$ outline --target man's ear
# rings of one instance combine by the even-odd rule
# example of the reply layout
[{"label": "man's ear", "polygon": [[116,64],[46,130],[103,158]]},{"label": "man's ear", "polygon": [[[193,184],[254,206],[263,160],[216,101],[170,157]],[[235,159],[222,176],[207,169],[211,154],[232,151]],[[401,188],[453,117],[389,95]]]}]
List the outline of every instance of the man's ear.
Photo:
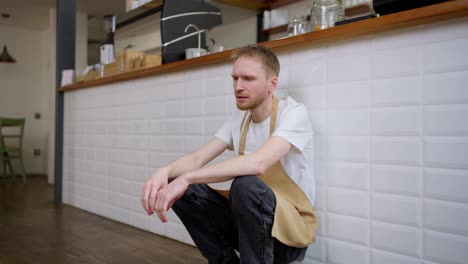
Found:
[{"label": "man's ear", "polygon": [[276,89],[278,84],[278,77],[276,76],[272,76],[269,81],[269,85],[268,86],[269,92],[273,93]]}]

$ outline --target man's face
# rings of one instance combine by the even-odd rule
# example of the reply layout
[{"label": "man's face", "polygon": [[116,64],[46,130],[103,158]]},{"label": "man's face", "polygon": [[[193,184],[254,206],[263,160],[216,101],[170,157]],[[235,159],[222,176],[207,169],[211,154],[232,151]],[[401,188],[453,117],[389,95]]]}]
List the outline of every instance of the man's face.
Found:
[{"label": "man's face", "polygon": [[232,74],[234,93],[235,94],[237,107],[241,110],[250,110],[255,108],[262,104],[263,101],[273,92],[272,79],[277,77],[268,77],[264,68],[261,62],[258,58],[247,56],[240,56],[235,62],[232,70]]}]

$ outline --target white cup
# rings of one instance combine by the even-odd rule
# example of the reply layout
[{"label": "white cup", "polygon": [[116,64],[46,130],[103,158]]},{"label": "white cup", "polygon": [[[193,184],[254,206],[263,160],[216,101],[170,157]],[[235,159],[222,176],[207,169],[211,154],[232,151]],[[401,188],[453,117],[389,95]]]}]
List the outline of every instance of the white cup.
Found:
[{"label": "white cup", "polygon": [[189,59],[202,56],[207,54],[207,51],[204,49],[193,48],[189,48],[185,50],[185,55],[186,59]]}]

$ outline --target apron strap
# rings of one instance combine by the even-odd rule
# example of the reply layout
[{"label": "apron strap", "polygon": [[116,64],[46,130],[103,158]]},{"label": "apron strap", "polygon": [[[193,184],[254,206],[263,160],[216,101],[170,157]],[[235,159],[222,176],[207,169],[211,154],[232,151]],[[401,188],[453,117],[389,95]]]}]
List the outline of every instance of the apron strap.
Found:
[{"label": "apron strap", "polygon": [[[244,124],[244,125],[241,136],[239,146],[239,155],[244,155],[245,150],[245,146],[247,134],[252,118],[251,114],[249,114],[249,116]],[[273,133],[276,125],[277,113],[279,105],[279,101],[277,97],[273,96],[273,100],[271,117],[270,122],[270,138]]]}]

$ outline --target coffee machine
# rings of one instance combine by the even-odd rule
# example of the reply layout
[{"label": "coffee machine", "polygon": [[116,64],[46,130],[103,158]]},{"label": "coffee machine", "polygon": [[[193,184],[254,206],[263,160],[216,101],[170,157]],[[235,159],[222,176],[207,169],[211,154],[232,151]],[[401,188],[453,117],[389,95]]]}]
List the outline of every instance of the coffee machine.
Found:
[{"label": "coffee machine", "polygon": [[111,63],[115,60],[114,37],[116,26],[116,16],[114,15],[105,15],[104,18],[104,26],[105,40],[101,46],[100,49],[100,61],[102,65],[106,64]]}]

